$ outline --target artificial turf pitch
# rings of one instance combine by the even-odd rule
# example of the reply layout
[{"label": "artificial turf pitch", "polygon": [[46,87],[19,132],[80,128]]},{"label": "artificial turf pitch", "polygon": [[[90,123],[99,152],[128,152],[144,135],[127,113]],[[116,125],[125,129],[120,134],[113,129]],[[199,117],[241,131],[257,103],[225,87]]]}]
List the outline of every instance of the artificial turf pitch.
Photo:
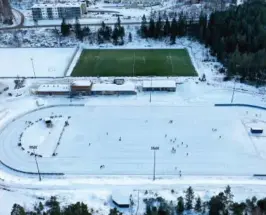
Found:
[{"label": "artificial turf pitch", "polygon": [[98,50],[84,49],[77,63],[72,72],[71,76],[77,77],[86,76],[196,76],[197,74],[191,62],[190,57],[186,49],[154,49],[124,50]]}]

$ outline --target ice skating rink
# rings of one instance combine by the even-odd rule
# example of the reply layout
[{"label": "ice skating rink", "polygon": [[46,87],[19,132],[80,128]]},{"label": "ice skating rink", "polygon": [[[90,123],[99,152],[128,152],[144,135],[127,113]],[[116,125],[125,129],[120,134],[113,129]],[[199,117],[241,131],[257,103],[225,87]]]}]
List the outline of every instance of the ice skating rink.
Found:
[{"label": "ice skating rink", "polygon": [[[0,155],[1,161],[13,168],[24,171],[37,172],[34,156],[30,155],[33,151],[32,146],[36,146],[35,153],[41,156],[37,158],[41,172],[49,172],[71,174],[106,175],[151,175],[153,170],[153,152],[150,146],[159,146],[156,156],[156,173],[162,176],[179,175],[180,170],[183,175],[251,175],[257,173],[265,173],[266,150],[265,137],[262,135],[253,137],[250,133],[250,127],[254,126],[266,129],[266,123],[262,120],[266,118],[266,111],[241,107],[188,106],[111,106],[56,107],[48,108],[27,114],[15,120],[0,131]],[[48,128],[42,119],[53,116],[52,122],[53,126]],[[64,126],[66,121],[70,122],[68,126]]]}]

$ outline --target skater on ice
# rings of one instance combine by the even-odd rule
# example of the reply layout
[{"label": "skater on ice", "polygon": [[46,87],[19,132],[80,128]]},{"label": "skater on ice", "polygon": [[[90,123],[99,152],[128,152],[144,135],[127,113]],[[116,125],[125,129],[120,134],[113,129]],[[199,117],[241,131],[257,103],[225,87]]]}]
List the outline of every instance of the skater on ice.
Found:
[{"label": "skater on ice", "polygon": [[174,153],[176,153],[176,150],[173,146],[171,152]]}]

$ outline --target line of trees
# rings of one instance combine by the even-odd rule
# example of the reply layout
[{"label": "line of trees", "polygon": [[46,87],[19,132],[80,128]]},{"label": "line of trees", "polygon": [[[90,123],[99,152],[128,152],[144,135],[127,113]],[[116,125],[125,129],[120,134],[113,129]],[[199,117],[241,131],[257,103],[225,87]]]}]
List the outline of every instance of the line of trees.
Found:
[{"label": "line of trees", "polygon": [[[79,21],[77,17],[74,25],[72,26],[71,24],[68,23],[66,23],[66,20],[64,18],[61,23],[61,35],[65,37],[65,36],[69,36],[71,33],[72,30],[75,33],[77,39],[81,41],[83,41],[84,37],[91,36],[93,37],[93,36],[96,36],[95,40],[97,41],[98,44],[101,44],[106,42],[112,42],[114,45],[123,45],[124,44],[125,30],[124,27],[121,25],[121,21],[120,18],[118,17],[117,21],[112,29],[111,27],[102,22],[101,26],[98,30],[93,36],[91,35],[91,32],[88,26],[87,26],[83,28],[81,26]],[[130,32],[128,36],[128,40],[130,42],[132,41],[132,34]],[[93,38],[91,38],[92,40]]]},{"label": "line of trees", "polygon": [[[99,44],[101,44],[105,42],[111,42],[115,45],[122,45],[124,44],[125,30],[123,26],[121,24],[120,18],[118,17],[117,21],[114,26],[113,29],[109,26],[107,26],[103,21],[101,26],[98,30],[97,35],[97,40]],[[131,39],[132,41],[132,37],[131,35]]]},{"label": "line of trees", "polygon": [[160,19],[162,18],[160,17],[155,21],[151,18],[148,24],[145,14],[142,18],[141,26],[139,31],[139,35],[143,38],[161,39],[166,37],[170,37],[171,44],[175,44],[176,40],[176,37],[181,37],[186,35],[187,33],[187,28],[186,23],[187,18],[185,14],[180,12],[179,16],[178,21],[175,16],[170,22],[167,17],[165,20]]},{"label": "line of trees", "polygon": [[199,21],[199,30],[198,39],[207,46],[211,48],[212,54],[217,57],[219,61],[223,63],[227,68],[227,76],[229,77],[237,75],[241,77],[241,81],[252,81],[259,85],[266,80],[266,27],[266,5],[265,1],[257,0],[251,0],[246,3],[237,7],[232,7],[226,11],[218,11],[211,14],[208,21],[206,15],[201,14]]},{"label": "line of trees", "polygon": [[206,14],[201,13],[198,21],[190,19],[184,13],[180,13],[177,18],[173,18],[170,23],[167,18],[163,22],[160,17],[155,21],[151,18],[148,24],[145,17],[142,18],[142,22],[139,33],[142,38],[150,38],[154,39],[169,38],[171,45],[175,43],[176,37],[188,36],[197,39],[211,49],[211,54],[214,56],[225,66],[226,70],[221,70],[227,73],[227,79],[236,75],[239,76],[241,81],[248,81],[255,82],[258,86],[266,81],[266,7],[266,2],[262,0],[249,0],[242,5],[235,7],[231,7],[225,11],[217,11],[212,13],[208,18]]},{"label": "line of trees", "polygon": [[[160,197],[154,198],[145,199],[146,206],[146,210],[145,215],[181,215],[186,214],[219,215],[251,215],[255,214],[258,215],[262,215],[266,213],[266,198],[259,200],[255,197],[253,197],[243,202],[234,202],[233,199],[234,195],[232,194],[230,186],[227,186],[224,191],[219,193],[218,195],[212,196],[209,201],[202,201],[200,197],[195,195],[191,186],[185,192],[185,196],[183,197],[181,196],[177,198],[177,202],[176,204],[172,201],[168,202],[164,199]],[[174,193],[174,190],[171,191]]]},{"label": "line of trees", "polygon": [[89,35],[90,34],[90,30],[88,26],[82,28],[81,26],[78,18],[76,18],[74,26],[70,25],[72,24],[67,23],[65,19],[63,18],[61,25],[61,32],[62,36],[69,36],[71,32],[72,27],[74,31],[77,39],[81,41],[83,41],[84,37]]},{"label": "line of trees", "polygon": [[[211,197],[208,201],[204,201],[198,196],[196,196],[192,187],[188,187],[183,196],[179,196],[176,202],[166,200],[161,197],[143,199],[146,206],[146,209],[144,215],[183,215],[187,214],[206,215],[262,215],[266,214],[266,198],[258,200],[254,197],[241,202],[234,202],[233,199],[234,196],[229,185],[227,186],[224,191]],[[19,204],[14,204],[10,215],[88,215],[99,214],[82,202],[77,202],[77,203],[64,206],[60,206],[60,202],[53,196],[43,203],[41,202],[35,204],[33,210],[27,210]],[[116,208],[112,208],[106,215],[123,215]],[[134,203],[131,198],[130,203],[133,207]],[[176,194],[174,190],[171,190],[172,194]],[[149,192],[145,191],[145,196]]]},{"label": "line of trees", "polygon": [[[61,207],[60,204],[55,196],[52,196],[51,198],[44,203],[40,202],[37,204],[35,204],[33,210],[28,210],[28,212],[25,208],[18,204],[14,204],[12,208],[11,215],[90,215],[97,214],[97,211],[92,210],[94,209],[89,209],[87,205],[82,202],[78,202],[74,204],[66,205],[68,206]],[[120,212],[115,208],[111,209],[108,214],[105,215],[122,215],[122,213]]]}]

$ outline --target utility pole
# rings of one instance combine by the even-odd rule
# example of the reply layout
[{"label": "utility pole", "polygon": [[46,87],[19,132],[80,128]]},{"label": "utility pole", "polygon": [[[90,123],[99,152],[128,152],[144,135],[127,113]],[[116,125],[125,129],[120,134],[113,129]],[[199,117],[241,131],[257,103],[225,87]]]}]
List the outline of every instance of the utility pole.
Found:
[{"label": "utility pole", "polygon": [[36,78],[35,69],[34,65],[33,58],[30,58],[31,60],[33,73],[35,78]]},{"label": "utility pole", "polygon": [[156,163],[156,151],[159,150],[159,146],[152,146],[151,149],[152,150],[154,151],[154,161],[153,176],[153,181],[155,181],[155,177]]},{"label": "utility pole", "polygon": [[151,85],[150,96],[150,102],[151,104],[151,99],[152,87],[152,75],[151,77],[151,83],[150,87]]},{"label": "utility pole", "polygon": [[30,146],[31,149],[32,147],[34,155],[36,164],[39,177],[39,181],[41,181],[41,174],[40,173],[38,164],[36,156],[37,156],[35,152],[35,149],[38,147],[36,146]]},{"label": "utility pole", "polygon": [[239,77],[235,77],[234,80],[234,85],[231,99],[231,104],[232,104],[234,100],[235,90],[236,86],[236,82],[238,78]]}]

